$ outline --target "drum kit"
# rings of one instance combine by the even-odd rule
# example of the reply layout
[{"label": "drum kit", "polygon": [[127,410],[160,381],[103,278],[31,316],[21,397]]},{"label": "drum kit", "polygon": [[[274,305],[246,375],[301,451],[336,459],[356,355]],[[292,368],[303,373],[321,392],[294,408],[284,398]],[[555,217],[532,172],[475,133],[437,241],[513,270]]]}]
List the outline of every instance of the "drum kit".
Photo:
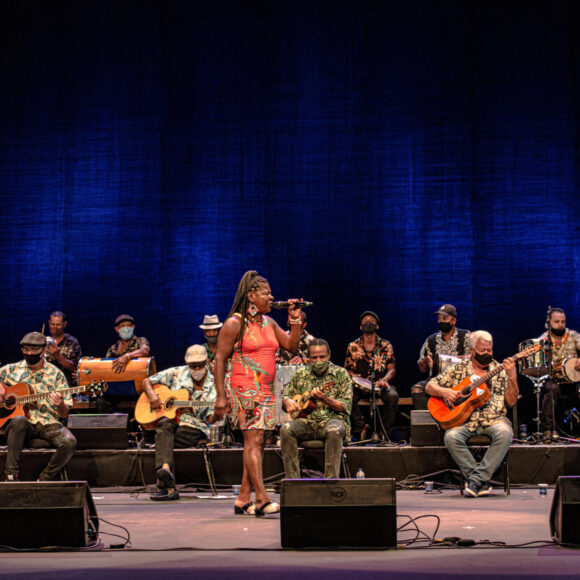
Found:
[{"label": "drum kit", "polygon": [[[522,358],[518,362],[519,372],[528,378],[533,383],[534,393],[536,397],[536,417],[534,420],[537,426],[536,431],[536,438],[541,439],[540,414],[540,396],[542,388],[546,382],[550,379],[550,367],[551,363],[550,346],[547,340],[538,338],[524,341],[519,344],[519,352],[520,352],[531,346],[539,344],[543,347],[529,357]],[[568,357],[563,360],[562,371],[567,382],[574,383],[580,381],[580,372],[575,368],[578,361],[578,357]]]}]

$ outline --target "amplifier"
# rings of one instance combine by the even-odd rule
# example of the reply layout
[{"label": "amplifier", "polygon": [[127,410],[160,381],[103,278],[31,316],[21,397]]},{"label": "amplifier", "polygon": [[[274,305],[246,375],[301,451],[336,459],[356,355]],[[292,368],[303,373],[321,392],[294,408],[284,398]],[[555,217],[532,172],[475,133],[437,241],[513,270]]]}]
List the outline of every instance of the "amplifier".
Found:
[{"label": "amplifier", "polygon": [[67,426],[77,439],[77,449],[124,449],[128,448],[128,437],[127,432],[128,414],[116,413],[114,414],[77,414],[69,415],[68,419]]},{"label": "amplifier", "polygon": [[370,479],[325,479],[283,480],[281,492],[281,543],[284,548],[315,547],[335,548],[344,547],[364,547],[383,548],[396,546],[396,508],[395,479]]},{"label": "amplifier", "polygon": [[443,437],[445,432],[433,418],[428,410],[411,410],[411,437],[410,442],[412,446],[440,446],[444,445]]}]

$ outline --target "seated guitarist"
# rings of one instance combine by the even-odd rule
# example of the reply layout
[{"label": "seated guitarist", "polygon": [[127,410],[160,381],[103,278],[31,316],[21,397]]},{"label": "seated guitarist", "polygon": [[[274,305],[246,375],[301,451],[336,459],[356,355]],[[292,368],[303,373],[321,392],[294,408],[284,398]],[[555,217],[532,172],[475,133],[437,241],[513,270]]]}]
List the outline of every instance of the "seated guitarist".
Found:
[{"label": "seated guitarist", "polygon": [[[155,462],[157,473],[156,491],[149,497],[156,501],[178,500],[180,496],[175,487],[173,448],[192,447],[208,439],[210,431],[208,421],[214,407],[208,406],[197,409],[183,410],[179,416],[179,424],[174,420],[164,417],[160,419],[155,428]],[[201,345],[191,345],[185,353],[186,365],[170,368],[143,380],[143,386],[153,409],[162,408],[161,400],[152,386],[160,384],[172,390],[187,389],[190,393],[193,400],[213,403],[216,399],[216,391],[213,375],[209,370],[207,350]]]},{"label": "seated guitarist", "polygon": [[[4,481],[19,481],[21,452],[26,442],[32,439],[42,439],[57,449],[37,479],[41,481],[53,480],[66,465],[74,454],[76,447],[76,439],[72,434],[60,421],[68,416],[69,410],[73,403],[70,393],[65,396],[57,391],[68,388],[66,376],[53,365],[45,361],[44,357],[47,341],[41,333],[33,332],[24,335],[21,344],[24,360],[0,367],[0,402],[4,402],[10,395],[10,388],[18,384],[25,384],[29,394],[50,393],[50,398],[42,400],[24,410],[28,414],[28,418],[15,408],[14,417],[9,419],[5,427],[8,448],[5,465]],[[9,413],[3,417],[12,417]]]},{"label": "seated guitarist", "polygon": [[309,394],[309,401],[313,409],[302,418],[297,418],[281,427],[281,449],[286,477],[295,479],[300,477],[298,454],[298,442],[308,440],[325,440],[325,478],[339,478],[343,440],[348,440],[350,436],[350,415],[352,403],[352,382],[346,370],[330,362],[330,351],[328,343],[324,339],[315,338],[310,342],[308,351],[310,364],[299,369],[292,378],[286,389],[282,404],[286,412],[293,413],[300,410],[297,395]]},{"label": "seated guitarist", "polygon": [[[463,425],[451,428],[446,431],[444,441],[450,454],[461,470],[466,480],[466,497],[475,497],[489,495],[492,489],[490,481],[494,473],[501,463],[512,441],[513,433],[511,423],[506,417],[506,408],[515,405],[519,394],[515,361],[506,358],[503,362],[504,370],[493,376],[487,385],[492,395],[486,404],[474,410]],[[487,331],[476,331],[470,335],[470,348],[471,360],[465,360],[452,366],[444,373],[433,378],[426,386],[426,391],[429,395],[443,399],[446,403],[453,404],[459,396],[459,392],[450,389],[467,377],[475,375],[482,377],[499,365],[493,358],[493,338]],[[481,462],[477,464],[466,444],[467,439],[475,435],[488,435],[491,439],[491,443]]]}]

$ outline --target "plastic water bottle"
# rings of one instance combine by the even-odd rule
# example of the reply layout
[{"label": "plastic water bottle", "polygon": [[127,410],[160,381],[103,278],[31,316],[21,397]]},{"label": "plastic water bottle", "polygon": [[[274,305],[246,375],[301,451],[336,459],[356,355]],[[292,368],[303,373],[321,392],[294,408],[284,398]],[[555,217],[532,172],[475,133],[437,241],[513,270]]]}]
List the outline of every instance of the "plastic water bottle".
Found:
[{"label": "plastic water bottle", "polygon": [[519,431],[520,439],[526,440],[528,436],[527,429],[527,424],[520,424],[519,427]]},{"label": "plastic water bottle", "polygon": [[356,478],[359,479],[363,479],[365,478],[365,474],[362,468],[359,468],[356,474]]}]

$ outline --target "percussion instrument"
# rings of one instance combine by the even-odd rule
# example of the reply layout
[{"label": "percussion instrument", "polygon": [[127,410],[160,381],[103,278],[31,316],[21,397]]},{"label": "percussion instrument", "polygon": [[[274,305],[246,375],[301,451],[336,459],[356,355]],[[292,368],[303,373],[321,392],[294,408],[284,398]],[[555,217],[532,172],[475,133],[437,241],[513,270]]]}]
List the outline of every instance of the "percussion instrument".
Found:
[{"label": "percussion instrument", "polygon": [[366,392],[371,392],[372,390],[372,381],[358,376],[354,376],[352,377],[351,377],[353,382],[362,390]]},{"label": "percussion instrument", "polygon": [[461,357],[450,355],[438,354],[439,364],[439,374],[443,374],[449,367],[454,365],[462,361]]},{"label": "percussion instrument", "polygon": [[119,382],[134,381],[135,388],[137,393],[141,393],[143,390],[142,383],[144,379],[156,373],[156,366],[154,357],[146,357],[131,359],[127,364],[123,372],[118,373],[113,370],[112,364],[117,358],[105,358],[83,357],[79,360],[78,371],[77,369],[79,385],[85,385],[94,380],[103,380],[107,382]]},{"label": "percussion instrument", "polygon": [[580,371],[575,369],[575,367],[578,362],[578,357],[566,357],[563,363],[562,369],[565,376],[570,382],[580,382]]},{"label": "percussion instrument", "polygon": [[525,350],[530,346],[539,345],[542,347],[527,358],[520,359],[518,363],[520,374],[533,377],[540,377],[548,374],[548,364],[545,349],[546,341],[542,339],[532,339],[521,342],[517,351],[521,352]]}]

